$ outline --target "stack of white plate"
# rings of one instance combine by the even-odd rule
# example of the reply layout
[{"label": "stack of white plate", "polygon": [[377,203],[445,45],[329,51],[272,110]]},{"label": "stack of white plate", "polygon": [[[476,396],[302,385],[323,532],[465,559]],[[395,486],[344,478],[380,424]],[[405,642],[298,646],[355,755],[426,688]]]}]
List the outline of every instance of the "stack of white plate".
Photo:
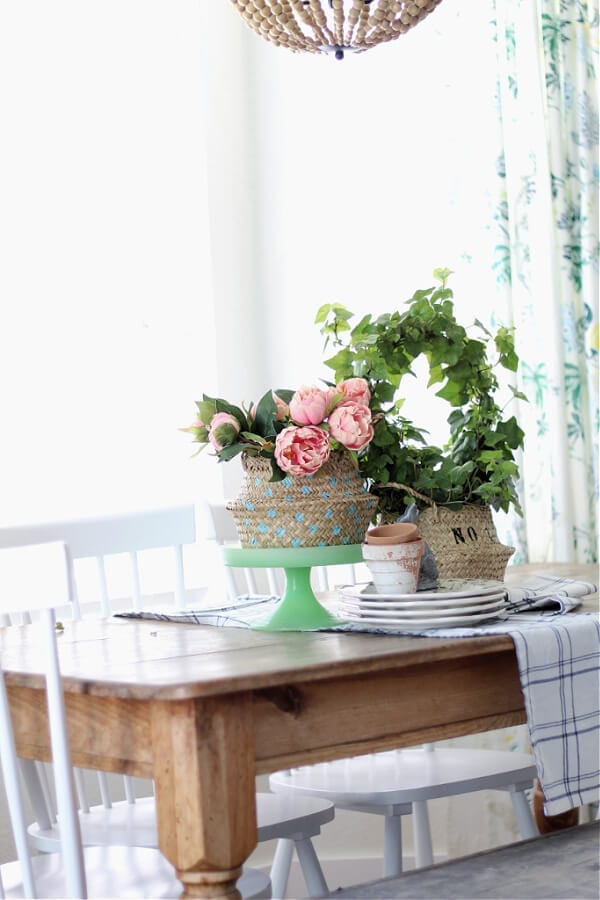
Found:
[{"label": "stack of white plate", "polygon": [[506,587],[503,582],[485,579],[440,579],[436,589],[409,594],[386,594],[376,591],[372,583],[339,587],[341,602],[339,613],[346,620],[367,625],[375,625],[392,630],[421,631],[426,628],[437,628],[473,625],[479,622],[506,617]]}]

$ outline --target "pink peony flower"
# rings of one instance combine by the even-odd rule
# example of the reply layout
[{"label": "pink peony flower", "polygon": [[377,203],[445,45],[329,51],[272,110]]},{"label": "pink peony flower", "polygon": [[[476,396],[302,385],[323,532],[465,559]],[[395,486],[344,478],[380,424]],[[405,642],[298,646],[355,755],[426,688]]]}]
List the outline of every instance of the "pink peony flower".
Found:
[{"label": "pink peony flower", "polygon": [[316,426],[288,426],[277,435],[275,445],[275,458],[277,463],[282,470],[290,475],[299,476],[311,475],[315,472],[328,460],[330,452],[329,438],[326,432]]},{"label": "pink peony flower", "polygon": [[293,395],[290,402],[289,409],[291,418],[300,425],[319,425],[325,418],[328,407],[335,392],[330,389],[324,390],[315,386],[302,386]]},{"label": "pink peony flower", "polygon": [[228,413],[224,412],[219,412],[214,415],[210,423],[209,430],[209,439],[215,450],[218,452],[235,441],[240,431],[240,423],[235,417]]},{"label": "pink peony flower", "polygon": [[333,411],[328,418],[331,437],[348,449],[358,451],[367,445],[373,439],[373,430],[371,412],[368,406],[350,401],[339,404]]},{"label": "pink peony flower", "polygon": [[340,382],[337,386],[337,391],[344,394],[344,401],[351,401],[368,407],[370,405],[371,395],[368,383],[366,379],[358,377],[354,377]]}]

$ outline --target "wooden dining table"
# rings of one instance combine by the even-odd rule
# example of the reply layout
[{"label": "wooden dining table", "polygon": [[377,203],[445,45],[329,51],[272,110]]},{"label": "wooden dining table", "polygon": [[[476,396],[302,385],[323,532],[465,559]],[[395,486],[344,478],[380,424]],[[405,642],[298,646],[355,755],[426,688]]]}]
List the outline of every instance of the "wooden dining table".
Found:
[{"label": "wooden dining table", "polygon": [[[78,766],[153,778],[155,786],[160,850],[175,868],[185,897],[239,897],[235,882],[256,844],[255,776],[277,769],[495,729],[526,721],[513,640],[505,635],[452,639],[323,632],[269,632],[129,619],[85,620],[66,624],[59,640],[73,759]],[[0,629],[0,642],[20,756],[37,760],[49,759],[49,741],[36,625]],[[563,567],[562,573],[592,581],[598,574],[595,566]],[[506,579],[519,580],[536,567],[521,567]],[[558,573],[558,566],[538,569]]]}]

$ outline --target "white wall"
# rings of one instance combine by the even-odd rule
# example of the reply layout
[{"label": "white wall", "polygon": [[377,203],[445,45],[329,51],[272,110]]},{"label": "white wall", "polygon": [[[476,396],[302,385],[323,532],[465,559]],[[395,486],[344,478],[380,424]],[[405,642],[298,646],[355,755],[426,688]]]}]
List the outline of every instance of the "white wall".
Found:
[{"label": "white wall", "polygon": [[0,4],[0,379],[2,522],[94,513],[189,499],[201,481],[202,465],[191,461],[190,442],[177,429],[192,419],[202,371],[214,369],[215,353],[207,215],[201,5],[194,0],[134,0],[97,2],[27,0]]}]

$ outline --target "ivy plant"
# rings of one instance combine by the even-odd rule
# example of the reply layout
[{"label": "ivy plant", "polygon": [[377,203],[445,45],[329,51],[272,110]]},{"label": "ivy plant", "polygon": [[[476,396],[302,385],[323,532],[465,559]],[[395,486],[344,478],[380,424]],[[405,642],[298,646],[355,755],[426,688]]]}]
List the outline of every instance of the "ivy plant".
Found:
[{"label": "ivy plant", "polygon": [[[440,284],[414,293],[402,310],[374,317],[369,313],[354,323],[355,315],[341,304],[326,304],[319,309],[315,320],[325,338],[325,347],[332,346],[336,353],[325,362],[335,372],[335,382],[356,376],[368,379],[375,425],[374,438],[360,461],[360,470],[378,496],[380,511],[398,513],[415,500],[421,509],[429,504],[419,494],[435,504],[457,509],[467,502],[506,511],[512,506],[522,515],[516,488],[518,476],[517,451],[524,446],[524,434],[513,415],[506,415],[495,399],[499,389],[498,366],[515,374],[519,361],[515,348],[513,328],[499,327],[494,335],[476,318],[467,329],[456,320],[452,290],[446,284],[451,273],[446,269],[435,269],[434,276]],[[429,368],[428,386],[451,407],[447,419],[451,436],[442,448],[428,444],[426,431],[400,413],[404,401],[401,385],[405,376],[414,376],[414,362],[424,356]],[[526,397],[513,387],[512,395],[526,401]]]}]

